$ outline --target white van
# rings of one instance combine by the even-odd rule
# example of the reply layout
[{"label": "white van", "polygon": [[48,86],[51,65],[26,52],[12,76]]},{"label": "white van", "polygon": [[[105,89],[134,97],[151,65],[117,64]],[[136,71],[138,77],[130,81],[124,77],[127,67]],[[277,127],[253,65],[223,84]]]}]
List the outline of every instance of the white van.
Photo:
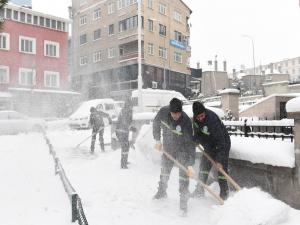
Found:
[{"label": "white van", "polygon": [[103,111],[109,114],[111,119],[112,119],[116,118],[118,114],[116,109],[114,100],[109,98],[105,98],[107,99],[95,99],[83,102],[80,106],[69,118],[69,125],[71,128],[78,129],[85,129],[89,128],[89,124],[90,108],[94,107]]},{"label": "white van", "polygon": [[[187,102],[188,100],[179,92],[172,90],[149,89],[148,89],[142,89],[142,112],[154,112],[158,111],[161,107],[168,105],[171,99],[175,97],[183,101],[183,102]],[[135,90],[133,91],[132,92],[131,98],[133,105],[133,112],[139,112],[138,103],[139,90]]]}]

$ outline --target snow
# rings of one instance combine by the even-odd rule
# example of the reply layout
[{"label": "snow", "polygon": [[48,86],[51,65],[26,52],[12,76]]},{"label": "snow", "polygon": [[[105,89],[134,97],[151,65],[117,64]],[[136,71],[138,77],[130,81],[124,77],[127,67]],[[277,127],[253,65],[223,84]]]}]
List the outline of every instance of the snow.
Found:
[{"label": "snow", "polygon": [[241,92],[237,89],[228,88],[228,89],[221,90],[220,89],[219,94],[226,94],[231,93],[238,94]]},{"label": "snow", "polygon": [[[66,128],[65,123],[56,131],[55,127],[59,127],[56,122],[48,131],[48,135],[72,185],[82,199],[83,207],[89,224],[120,225],[188,225],[192,224],[205,225],[228,225],[236,224],[243,225],[272,224],[293,225],[298,224],[300,219],[300,211],[294,209],[256,188],[244,189],[237,193],[230,193],[231,197],[221,207],[207,192],[203,199],[190,199],[188,217],[179,217],[178,168],[174,168],[170,177],[168,191],[168,198],[164,200],[152,200],[152,196],[156,193],[160,170],[160,153],[154,151],[151,125],[144,125],[137,141],[135,150],[131,149],[129,156],[129,170],[120,170],[120,148],[115,151],[110,149],[110,131],[108,126],[105,130],[106,153],[101,153],[98,145],[94,156],[89,153],[90,139],[77,148],[74,147],[91,134],[91,130],[83,130],[73,131]],[[1,200],[1,224],[9,225],[24,224],[54,224],[67,225],[71,224],[71,209],[69,201],[58,176],[54,175],[54,164],[43,136],[39,134],[32,133],[7,136],[0,136],[1,147],[0,151],[1,177],[6,181],[1,183],[0,188],[1,193],[5,193]],[[248,138],[253,141],[252,146],[259,151],[269,147],[263,147],[259,139]],[[282,142],[282,151],[286,152],[288,143]],[[237,138],[234,143],[239,142],[245,145],[244,138]],[[218,185],[214,183],[210,186],[213,190],[218,191]],[[194,190],[195,182],[191,180],[190,191]]]},{"label": "snow", "polygon": [[286,105],[286,111],[289,112],[300,112],[300,97],[296,97],[296,98],[289,100]]}]

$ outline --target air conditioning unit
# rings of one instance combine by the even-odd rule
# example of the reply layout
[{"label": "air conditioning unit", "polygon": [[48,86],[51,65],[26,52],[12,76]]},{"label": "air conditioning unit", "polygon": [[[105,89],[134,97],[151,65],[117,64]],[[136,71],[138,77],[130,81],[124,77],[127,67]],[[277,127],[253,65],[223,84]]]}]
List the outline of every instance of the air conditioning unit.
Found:
[{"label": "air conditioning unit", "polygon": [[153,89],[157,89],[157,85],[158,83],[154,81],[152,81],[152,87]]}]

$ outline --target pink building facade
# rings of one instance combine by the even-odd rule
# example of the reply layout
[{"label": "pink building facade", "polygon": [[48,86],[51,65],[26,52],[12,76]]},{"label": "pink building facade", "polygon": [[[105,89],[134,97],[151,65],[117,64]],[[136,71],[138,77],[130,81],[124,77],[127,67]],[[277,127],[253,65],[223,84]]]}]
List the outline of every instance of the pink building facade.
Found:
[{"label": "pink building facade", "polygon": [[[15,109],[22,112],[37,116],[63,116],[71,110],[70,107],[65,108],[68,103],[73,101],[80,94],[70,91],[68,67],[68,32],[69,22],[68,20],[44,14],[26,8],[8,4],[5,8],[0,11],[0,17],[4,22],[0,34],[0,109]],[[53,106],[54,101],[58,104],[54,109]]]}]

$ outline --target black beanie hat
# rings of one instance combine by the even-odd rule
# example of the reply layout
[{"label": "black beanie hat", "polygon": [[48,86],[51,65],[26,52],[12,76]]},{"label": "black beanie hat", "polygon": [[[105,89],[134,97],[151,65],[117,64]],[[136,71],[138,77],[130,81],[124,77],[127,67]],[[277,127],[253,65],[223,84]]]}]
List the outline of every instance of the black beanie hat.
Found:
[{"label": "black beanie hat", "polygon": [[205,112],[205,108],[203,104],[200,102],[197,101],[193,103],[193,112],[194,116],[196,116],[204,112]]},{"label": "black beanie hat", "polygon": [[176,98],[174,98],[170,101],[169,108],[170,106],[170,111],[173,112],[182,112],[182,101]]}]

